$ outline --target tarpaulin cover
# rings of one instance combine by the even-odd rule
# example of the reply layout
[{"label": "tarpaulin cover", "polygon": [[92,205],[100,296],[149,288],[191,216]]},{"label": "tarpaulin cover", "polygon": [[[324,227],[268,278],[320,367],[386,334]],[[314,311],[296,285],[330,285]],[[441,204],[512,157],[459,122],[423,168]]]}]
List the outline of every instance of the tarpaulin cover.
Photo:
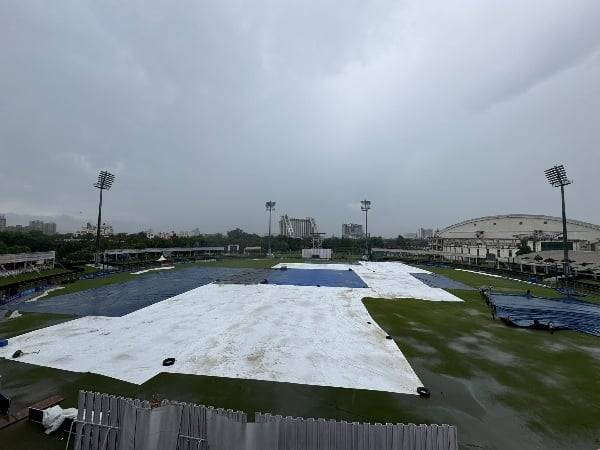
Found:
[{"label": "tarpaulin cover", "polygon": [[368,288],[366,284],[353,270],[340,270],[318,269],[309,270],[295,269],[289,269],[285,270],[277,269],[273,269],[267,277],[269,284],[284,285],[309,286],[343,287],[356,288]]},{"label": "tarpaulin cover", "polygon": [[201,286],[214,282],[221,282],[231,284],[256,284],[265,277],[270,270],[255,269],[192,267],[184,269],[150,273],[142,275],[137,279],[117,284],[108,285],[75,293],[40,299],[32,302],[23,301],[11,304],[14,309],[29,312],[41,312],[70,314],[84,316],[102,316],[119,317]]},{"label": "tarpaulin cover", "polygon": [[435,288],[449,289],[468,290],[474,290],[476,289],[463,283],[435,273],[411,273],[411,275],[424,283],[429,286]]},{"label": "tarpaulin cover", "polygon": [[530,327],[534,325],[534,320],[538,321],[540,325],[545,326],[550,324],[556,329],[568,329],[600,336],[600,304],[596,304],[573,299],[551,299],[510,294],[488,293],[488,297],[491,303],[496,306],[496,315],[500,318],[510,318],[512,323],[521,327]]}]

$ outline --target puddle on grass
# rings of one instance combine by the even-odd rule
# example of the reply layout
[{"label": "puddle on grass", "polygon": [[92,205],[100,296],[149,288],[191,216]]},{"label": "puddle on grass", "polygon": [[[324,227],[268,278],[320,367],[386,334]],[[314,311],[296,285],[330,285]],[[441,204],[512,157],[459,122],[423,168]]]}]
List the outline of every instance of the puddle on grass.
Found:
[{"label": "puddle on grass", "polygon": [[484,345],[475,345],[481,341],[469,336],[464,336],[448,343],[449,348],[460,353],[467,354],[484,359],[503,366],[513,366],[517,364],[519,358],[512,354],[504,351],[493,345],[486,344]]},{"label": "puddle on grass", "polygon": [[578,346],[576,348],[587,353],[592,357],[597,360],[600,361],[600,347],[599,347]]},{"label": "puddle on grass", "polygon": [[463,313],[473,317],[476,316],[487,315],[480,311],[472,308],[465,308],[463,311]]},{"label": "puddle on grass", "polygon": [[412,344],[413,349],[414,348],[421,353],[428,355],[431,355],[439,353],[438,352],[435,348],[429,345],[425,344]]},{"label": "puddle on grass", "polygon": [[453,342],[448,343],[448,348],[449,348],[460,353],[472,353],[472,349],[469,347],[460,342],[455,341],[451,341]]},{"label": "puddle on grass", "polygon": [[[529,417],[498,401],[498,396],[506,392],[506,387],[498,383],[495,379],[479,374],[466,379],[433,373],[421,366],[416,368],[422,380],[432,390],[432,396],[422,408],[426,408],[428,415],[433,415],[439,421],[452,423],[458,426],[461,448],[491,449],[498,450],[545,449],[543,450],[562,448],[559,446],[548,446],[548,441],[533,430],[524,425]],[[418,404],[417,409],[421,409],[421,404]]]},{"label": "puddle on grass", "polygon": [[480,355],[493,362],[505,366],[514,366],[518,363],[518,358],[512,354],[499,349],[498,347],[492,346],[485,346],[487,347],[480,349],[483,350],[478,352]]},{"label": "puddle on grass", "polygon": [[479,332],[475,332],[474,335],[484,339],[488,339],[491,340],[495,337],[494,336],[493,334],[486,331],[477,331]]},{"label": "puddle on grass", "polygon": [[554,342],[546,341],[544,344],[544,348],[547,350],[554,352],[561,352],[567,350],[569,347],[563,344],[558,342]]},{"label": "puddle on grass", "polygon": [[480,342],[478,338],[474,336],[463,336],[458,339],[458,340],[466,344],[477,344]]},{"label": "puddle on grass", "polygon": [[537,379],[545,385],[554,388],[564,388],[568,380],[564,377],[556,375],[551,375],[539,374]]},{"label": "puddle on grass", "polygon": [[414,338],[409,337],[405,337],[400,341],[398,342],[401,350],[402,348],[402,344],[405,344],[415,350],[423,356],[427,356],[437,354],[438,350],[426,343],[424,343]]}]

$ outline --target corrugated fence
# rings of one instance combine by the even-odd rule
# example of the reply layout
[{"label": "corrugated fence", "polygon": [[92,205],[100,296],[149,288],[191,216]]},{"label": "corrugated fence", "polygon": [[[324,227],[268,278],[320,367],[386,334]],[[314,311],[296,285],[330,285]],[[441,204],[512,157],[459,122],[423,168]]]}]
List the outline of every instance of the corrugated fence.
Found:
[{"label": "corrugated fence", "polygon": [[244,412],[164,400],[159,405],[153,405],[149,402],[103,394],[81,391],[79,395],[78,417],[75,423],[74,449],[80,450],[347,450],[457,450],[457,427],[445,425],[382,424],[354,423],[333,420],[296,418],[260,413],[256,413],[254,422],[248,422]]}]

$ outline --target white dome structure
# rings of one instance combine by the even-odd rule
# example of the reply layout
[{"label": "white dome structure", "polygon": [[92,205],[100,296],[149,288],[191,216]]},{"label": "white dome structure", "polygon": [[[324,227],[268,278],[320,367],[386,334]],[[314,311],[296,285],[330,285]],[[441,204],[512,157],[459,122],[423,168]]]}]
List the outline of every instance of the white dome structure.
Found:
[{"label": "white dome structure", "polygon": [[[447,240],[516,240],[539,239],[558,240],[562,235],[562,218],[540,215],[518,214],[504,215],[488,216],[467,220],[447,227],[437,232],[435,237]],[[577,220],[567,219],[567,232],[569,240],[594,243],[600,241],[600,226]]]}]

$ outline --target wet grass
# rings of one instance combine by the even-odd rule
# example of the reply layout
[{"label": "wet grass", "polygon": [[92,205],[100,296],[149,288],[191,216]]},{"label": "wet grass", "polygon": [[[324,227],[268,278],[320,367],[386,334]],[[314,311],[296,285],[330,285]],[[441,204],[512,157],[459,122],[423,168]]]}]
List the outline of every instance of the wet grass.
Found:
[{"label": "wet grass", "polygon": [[496,382],[494,399],[514,409],[515,413],[526,416],[527,425],[549,437],[588,436],[591,442],[600,437],[600,358],[586,348],[594,348],[600,344],[598,337],[568,331],[551,334],[545,331],[509,328],[499,321],[492,320],[487,307],[476,291],[454,291],[465,300],[465,304],[439,303],[426,304],[417,300],[398,301],[367,299],[365,303],[375,320],[390,334],[396,337],[399,346],[412,364],[417,360],[432,373],[441,374],[469,381],[474,378],[490,378]]},{"label": "wet grass", "polygon": [[517,281],[457,270],[449,268],[427,267],[425,269],[451,278],[455,280],[476,288],[493,287],[493,289],[508,292],[524,292],[529,289],[533,295],[554,298],[563,296],[555,290],[550,288],[525,282]]},{"label": "wet grass", "polygon": [[108,285],[121,283],[135,279],[137,275],[132,275],[128,272],[125,272],[94,279],[78,280],[74,282],[63,284],[63,289],[55,290],[48,293],[45,298],[49,298],[67,294],[69,294]]},{"label": "wet grass", "polygon": [[[487,307],[476,291],[454,290],[454,294],[464,299],[464,303],[432,302],[408,299],[397,300],[365,299],[364,303],[375,321],[393,337],[422,381],[433,392],[430,399],[373,391],[333,388],[261,381],[162,373],[140,386],[97,375],[68,372],[0,359],[0,373],[5,381],[1,388],[19,404],[24,405],[56,393],[65,396],[64,406],[74,406],[79,388],[149,399],[155,397],[181,400],[243,410],[250,414],[259,411],[307,417],[321,417],[352,421],[422,423],[449,423],[458,425],[461,448],[512,449],[585,449],[600,448],[600,338],[562,330],[553,334],[542,331],[510,328],[492,319]],[[23,422],[0,432],[0,442],[9,442],[12,448],[65,448],[60,436],[46,437],[39,427]],[[13,322],[9,332],[16,334],[55,323],[70,317],[53,318],[50,314],[27,314],[21,322]],[[451,270],[443,274],[475,287],[490,285],[490,277]],[[527,289],[527,284],[492,278],[495,287],[513,291]],[[534,286],[531,291],[537,295],[549,295],[546,289]],[[0,336],[4,331],[5,323],[0,323]]]},{"label": "wet grass", "polygon": [[18,335],[24,334],[37,329],[43,328],[67,321],[76,317],[70,315],[37,313],[27,313],[25,312],[19,317],[12,319],[7,319],[3,321],[0,321],[0,337],[5,338],[9,338]]},{"label": "wet grass", "polygon": [[[563,295],[554,289],[540,285],[532,284],[522,281],[512,280],[474,273],[457,270],[451,268],[425,267],[425,269],[454,279],[476,288],[492,287],[495,291],[503,291],[509,293],[522,293],[529,289],[533,295],[541,297],[554,298],[564,297]],[[600,303],[600,295],[585,295],[581,300],[594,303]]]}]

